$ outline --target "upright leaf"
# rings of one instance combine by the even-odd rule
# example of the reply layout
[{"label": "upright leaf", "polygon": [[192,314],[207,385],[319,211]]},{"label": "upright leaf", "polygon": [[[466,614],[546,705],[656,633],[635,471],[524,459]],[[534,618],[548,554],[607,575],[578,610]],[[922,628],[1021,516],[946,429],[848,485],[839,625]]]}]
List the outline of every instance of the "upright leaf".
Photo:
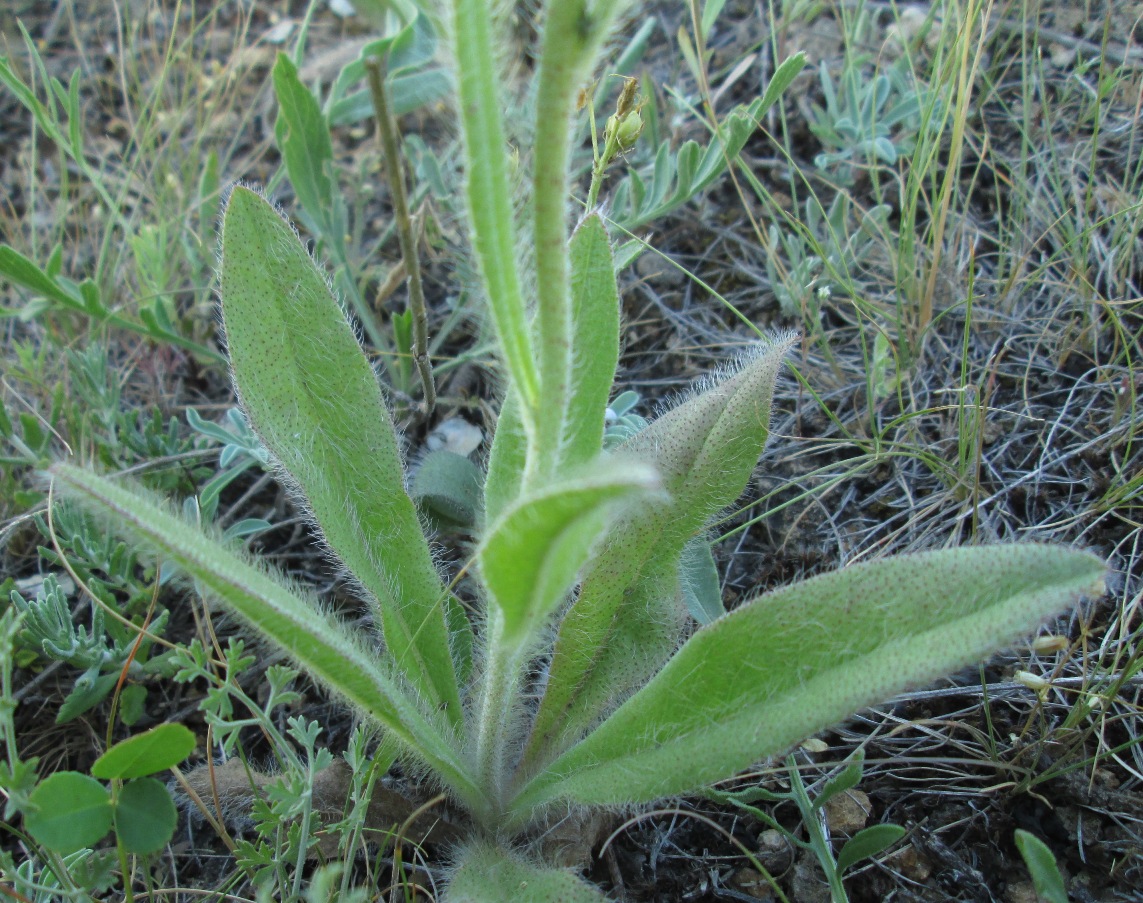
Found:
[{"label": "upright leaf", "polygon": [[937,551],[857,565],[767,594],[698,631],[660,673],[579,744],[570,749],[525,788],[512,807],[521,813],[557,797],[578,803],[610,805],[641,802],[684,792],[726,777],[843,718],[859,708],[976,661],[1088,593],[1102,592],[1104,563],[1088,553],[1040,545],[1013,545]]},{"label": "upright leaf", "polygon": [[534,424],[539,394],[539,383],[516,260],[517,247],[508,171],[508,148],[501,117],[499,79],[492,47],[493,18],[484,0],[453,0],[453,30],[464,38],[455,42],[459,75],[457,91],[465,149],[467,198],[472,226],[472,237],[502,353],[523,404],[520,413],[523,424]]},{"label": "upright leaf", "polygon": [[323,226],[327,225],[325,219],[333,205],[333,188],[328,167],[333,163],[332,142],[328,126],[317,101],[299,78],[297,68],[286,54],[280,52],[272,72],[272,78],[279,105],[278,141],[294,190],[305,211]]},{"label": "upright leaf", "polygon": [[549,753],[574,740],[606,711],[652,675],[676,648],[683,622],[677,590],[679,561],[684,547],[703,531],[709,519],[734,501],[743,491],[768,437],[769,414],[775,380],[791,338],[785,337],[766,343],[738,373],[681,404],[627,440],[617,452],[656,467],[670,496],[667,501],[642,505],[623,516],[585,574],[580,593],[560,627],[547,686],[524,760],[529,767],[542,763]]},{"label": "upright leaf", "polygon": [[571,238],[570,249],[573,354],[569,406],[562,451],[566,465],[573,467],[587,463],[599,455],[602,445],[605,415],[619,354],[619,301],[613,260],[607,234],[600,216],[592,213],[582,221]]},{"label": "upright leaf", "polygon": [[519,494],[527,456],[527,437],[520,411],[520,403],[511,385],[505,393],[494,434],[484,486],[484,511],[488,522],[494,522],[506,507],[514,501]]},{"label": "upright leaf", "polygon": [[459,692],[451,658],[442,602],[446,592],[435,569],[413,503],[405,491],[403,471],[393,426],[373,371],[322,274],[289,225],[265,199],[247,187],[234,187],[224,213],[220,289],[229,352],[236,389],[254,430],[307,501],[329,547],[358,580],[375,606],[388,648],[405,676],[435,706],[443,705],[456,722],[461,718]]},{"label": "upright leaf", "polygon": [[565,0],[547,5],[542,32],[536,99],[537,116],[534,130],[532,220],[536,276],[536,347],[540,379],[539,403],[535,413],[534,453],[529,459],[528,482],[551,481],[560,464],[560,450],[567,433],[572,366],[572,323],[568,274],[568,246],[566,222],[572,118],[576,110],[576,94],[590,77],[596,51],[607,33],[611,20],[625,4],[620,0]]}]

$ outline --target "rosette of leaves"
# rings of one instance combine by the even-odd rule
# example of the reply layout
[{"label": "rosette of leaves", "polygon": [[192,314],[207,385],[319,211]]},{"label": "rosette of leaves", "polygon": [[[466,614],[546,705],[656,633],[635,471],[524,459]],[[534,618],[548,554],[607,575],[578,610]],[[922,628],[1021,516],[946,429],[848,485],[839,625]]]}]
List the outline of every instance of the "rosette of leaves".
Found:
[{"label": "rosette of leaves", "polygon": [[378,632],[354,631],[297,584],[251,561],[136,488],[66,463],[51,469],[57,484],[191,576],[197,589],[230,609],[371,723],[386,731],[467,816],[469,840],[458,848],[446,900],[512,900],[524,881],[531,901],[605,900],[602,891],[538,858],[538,836],[553,817],[572,809],[630,806],[696,790],[778,752],[860,708],[979,659],[1101,586],[1104,565],[1086,552],[1036,545],[951,549],[857,565],[759,596],[695,629],[680,580],[685,553],[745,488],[766,442],[772,394],[790,337],[765,340],[747,358],[613,449],[603,452],[605,420],[619,349],[619,303],[609,238],[601,215],[589,211],[569,237],[565,211],[571,127],[577,89],[586,82],[620,3],[551,2],[545,16],[537,91],[532,210],[536,297],[524,297],[494,48],[495,19],[481,0],[455,0],[451,8],[472,237],[508,382],[483,487],[484,520],[469,568],[481,587],[479,617],[470,622],[438,571],[407,486],[397,438],[379,383],[323,273],[280,213],[256,191],[239,185],[230,192],[223,220],[219,290],[235,387],[249,422],[274,459],[278,475],[303,498],[329,552],[353,575]]}]

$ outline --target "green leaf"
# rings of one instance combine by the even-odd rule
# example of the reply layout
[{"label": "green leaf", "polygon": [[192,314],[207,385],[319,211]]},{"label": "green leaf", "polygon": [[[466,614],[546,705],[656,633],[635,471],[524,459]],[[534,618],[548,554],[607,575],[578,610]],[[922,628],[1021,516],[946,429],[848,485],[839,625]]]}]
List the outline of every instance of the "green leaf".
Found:
[{"label": "green leaf", "polygon": [[527,437],[520,413],[520,403],[513,388],[509,386],[505,394],[493,437],[484,487],[484,507],[486,519],[490,522],[495,521],[507,506],[511,504],[519,495],[526,462],[527,446]]},{"label": "green leaf", "polygon": [[786,91],[805,67],[807,59],[804,52],[799,51],[786,59],[780,64],[769,82],[757,107],[752,104],[750,108],[751,118],[756,122],[761,119]]},{"label": "green leaf", "polygon": [[706,0],[703,6],[703,10],[701,20],[701,30],[704,40],[709,35],[710,31],[725,5],[726,0]]},{"label": "green leaf", "polygon": [[418,501],[427,512],[448,524],[470,527],[475,525],[481,512],[482,504],[481,472],[466,456],[443,449],[437,449],[427,454],[419,466],[413,479],[410,491],[413,498]]},{"label": "green leaf", "polygon": [[580,352],[573,356],[569,405],[562,452],[566,466],[579,466],[595,459],[602,448],[605,414],[619,354],[619,301],[614,266],[607,234],[600,215],[592,214],[583,220],[572,236],[570,246],[572,324],[572,347]]},{"label": "green leaf", "polygon": [[700,625],[709,624],[726,613],[721,594],[720,580],[709,542],[704,537],[697,537],[684,547],[679,566],[679,586],[687,609]]},{"label": "green leaf", "polygon": [[107,780],[136,778],[165,770],[183,761],[195,748],[195,735],[182,724],[166,723],[115,744],[96,760],[90,771],[94,777]]},{"label": "green leaf", "polygon": [[73,720],[102,702],[113,690],[119,679],[119,674],[115,672],[101,675],[90,681],[78,681],[61,705],[56,717],[56,724],[63,724]]},{"label": "green leaf", "polygon": [[513,647],[534,634],[565,597],[597,538],[614,517],[614,502],[641,491],[650,493],[658,486],[654,471],[645,467],[612,464],[594,467],[594,473],[528,494],[509,509],[491,528],[478,554],[483,580],[499,613],[503,642]]},{"label": "green leaf", "polygon": [[581,803],[611,805],[641,802],[688,791],[724,778],[848,716],[862,707],[976,661],[1074,602],[1084,593],[1102,593],[1105,565],[1089,553],[1033,544],[945,550],[857,565],[763,595],[695,633],[660,673],[600,726],[533,780],[512,806],[519,813],[557,797]]},{"label": "green leaf", "polygon": [[83,299],[64,289],[57,280],[49,276],[28,258],[6,245],[0,245],[0,274],[13,282],[41,296],[54,300],[74,310],[83,310]]},{"label": "green leaf", "polygon": [[485,0],[455,0],[452,26],[455,34],[466,37],[455,42],[458,74],[457,105],[460,112],[466,164],[466,192],[474,247],[499,342],[509,373],[523,404],[520,412],[523,422],[533,423],[539,392],[539,382],[516,261],[517,245],[509,173],[508,147],[501,118],[499,77],[492,48],[492,27],[496,18],[489,15]]},{"label": "green leaf", "polygon": [[195,580],[199,591],[221,602],[267,639],[288,653],[311,677],[350,703],[357,711],[390,730],[418,756],[436,771],[470,807],[479,811],[485,796],[472,782],[452,740],[451,731],[421,707],[420,700],[393,671],[391,659],[364,645],[360,634],[347,629],[335,616],[324,613],[315,599],[301,597],[297,587],[242,559],[237,552],[206,535],[201,529],[167,512],[140,491],[129,489],[86,470],[59,463],[50,471],[58,486],[87,507],[110,517],[116,524]]},{"label": "green leaf", "polygon": [[272,71],[274,89],[279,105],[279,117],[276,129],[279,133],[279,146],[294,190],[300,203],[315,221],[326,224],[333,202],[333,189],[328,168],[333,160],[331,136],[317,100],[299,79],[297,68],[285,53],[280,53]]},{"label": "green leaf", "polygon": [[142,684],[131,684],[124,687],[119,696],[119,718],[123,724],[130,727],[137,723],[145,713],[145,703],[147,695],[147,687]]},{"label": "green leaf", "polygon": [[558,474],[569,411],[573,344],[566,211],[569,188],[570,134],[578,92],[590,78],[597,51],[623,3],[612,0],[590,3],[586,0],[549,3],[544,16],[535,93],[536,115],[532,151],[532,243],[536,294],[535,341],[540,379],[538,403],[530,422],[534,425],[526,482],[530,487],[550,481]]},{"label": "green leaf", "polygon": [[110,798],[105,787],[93,778],[74,772],[57,772],[40,783],[28,798],[33,809],[24,814],[25,827],[35,840],[55,851],[66,855],[93,845],[106,835],[112,824],[112,811]]},{"label": "green leaf", "polygon": [[445,893],[444,903],[500,903],[526,900],[530,903],[606,903],[608,898],[599,890],[567,871],[535,865],[514,854],[493,846],[473,845],[462,851],[457,859],[459,865]]},{"label": "green leaf", "polygon": [[[664,144],[655,158],[652,188],[645,195],[639,174],[632,169],[628,178],[618,186],[613,197],[613,220],[629,230],[661,217],[688,201],[711,184],[739,154],[762,118],[787,89],[805,65],[805,56],[800,52],[783,61],[775,72],[761,97],[756,99],[748,106],[735,108],[719,126],[719,131],[702,150],[695,141],[685,141],[673,161],[669,157],[669,148]],[[685,34],[680,31],[680,46],[689,65],[698,66],[694,50]],[[675,174],[673,191],[669,191],[672,173]]]},{"label": "green leaf", "polygon": [[1052,851],[1038,836],[1018,828],[1015,832],[1015,843],[1031,876],[1035,890],[1038,896],[1048,903],[1068,903],[1068,897],[1065,885]]},{"label": "green leaf", "polygon": [[703,532],[710,518],[734,502],[745,487],[766,441],[774,383],[791,338],[785,337],[763,344],[755,357],[738,372],[666,413],[620,446],[616,453],[655,467],[670,497],[665,501],[650,501],[624,514],[613,528],[609,541],[586,570],[580,594],[560,626],[547,687],[525,759],[531,763],[546,755],[539,747],[566,744],[660,668],[676,647],[683,624],[677,590],[679,559],[685,545]]},{"label": "green leaf", "polygon": [[859,783],[863,774],[864,756],[864,750],[859,748],[849,759],[841,770],[827,781],[812,802],[812,806],[815,810],[820,809],[832,798],[853,788]]},{"label": "green leaf", "polygon": [[896,824],[879,824],[861,830],[841,848],[837,858],[836,866],[838,875],[862,860],[875,856],[895,843],[906,833],[906,829]]},{"label": "green leaf", "polygon": [[114,820],[117,835],[127,852],[142,855],[159,851],[172,839],[177,822],[177,809],[165,785],[154,778],[145,777],[125,783],[118,796],[115,809]]},{"label": "green leaf", "polygon": [[461,719],[459,692],[452,665],[442,603],[446,592],[436,571],[413,502],[405,492],[403,471],[393,426],[373,371],[322,274],[289,225],[262,196],[239,185],[231,193],[223,219],[220,291],[233,378],[252,427],[305,497],[329,547],[364,587],[398,667],[434,707],[443,705],[455,722]]}]

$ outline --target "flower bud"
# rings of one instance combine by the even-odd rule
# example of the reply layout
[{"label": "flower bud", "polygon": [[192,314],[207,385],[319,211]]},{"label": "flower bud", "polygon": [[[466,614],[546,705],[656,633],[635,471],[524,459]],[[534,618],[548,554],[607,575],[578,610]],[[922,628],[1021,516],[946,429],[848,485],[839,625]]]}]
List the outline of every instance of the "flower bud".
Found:
[{"label": "flower bud", "polygon": [[1063,651],[1069,647],[1069,641],[1067,637],[1058,635],[1047,635],[1038,637],[1032,642],[1032,650],[1039,654],[1049,654]]},{"label": "flower bud", "polygon": [[1023,670],[1017,670],[1013,676],[1014,680],[1029,689],[1039,693],[1046,691],[1049,686],[1049,681],[1042,677],[1033,673]]},{"label": "flower bud", "polygon": [[609,142],[614,135],[619,151],[627,151],[633,147],[643,131],[644,123],[641,115],[638,109],[634,109],[621,119],[615,114],[609,117],[605,129],[605,140]]}]

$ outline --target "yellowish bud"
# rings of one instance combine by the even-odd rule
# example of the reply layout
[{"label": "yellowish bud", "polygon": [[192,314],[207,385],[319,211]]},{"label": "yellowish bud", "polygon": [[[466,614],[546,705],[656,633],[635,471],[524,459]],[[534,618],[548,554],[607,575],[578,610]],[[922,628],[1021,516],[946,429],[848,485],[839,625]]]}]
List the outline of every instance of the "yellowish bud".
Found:
[{"label": "yellowish bud", "polygon": [[1017,670],[1013,676],[1015,681],[1036,692],[1041,693],[1049,687],[1049,681],[1040,676],[1024,670]]},{"label": "yellowish bud", "polygon": [[1047,635],[1038,637],[1032,642],[1032,650],[1039,654],[1051,654],[1063,651],[1067,649],[1069,645],[1069,641],[1067,637],[1059,635]]}]

